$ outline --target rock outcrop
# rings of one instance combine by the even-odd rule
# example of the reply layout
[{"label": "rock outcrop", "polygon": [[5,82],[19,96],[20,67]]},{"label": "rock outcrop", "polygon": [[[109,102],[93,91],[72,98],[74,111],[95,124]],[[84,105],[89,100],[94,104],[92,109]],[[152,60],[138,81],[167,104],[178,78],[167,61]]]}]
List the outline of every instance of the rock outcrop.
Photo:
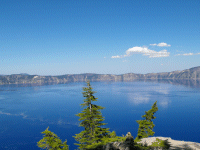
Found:
[{"label": "rock outcrop", "polygon": [[200,143],[192,142],[184,141],[174,140],[169,137],[147,137],[149,138],[144,138],[140,140],[142,141],[137,143],[147,144],[147,146],[149,146],[156,141],[157,138],[161,140],[167,140],[169,142],[170,146],[170,148],[168,149],[173,150],[200,150]]}]

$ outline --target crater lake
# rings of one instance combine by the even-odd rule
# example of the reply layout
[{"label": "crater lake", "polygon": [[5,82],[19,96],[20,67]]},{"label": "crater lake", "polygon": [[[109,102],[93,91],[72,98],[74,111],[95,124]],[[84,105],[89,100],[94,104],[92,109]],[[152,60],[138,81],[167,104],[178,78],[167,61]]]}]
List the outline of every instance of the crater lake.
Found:
[{"label": "crater lake", "polygon": [[[141,120],[145,112],[149,110],[155,101],[157,100],[158,110],[155,114],[156,119],[153,120],[155,136],[171,137],[172,139],[177,140],[191,141],[200,143],[200,90],[199,85],[191,86],[190,81],[183,82],[180,84],[177,82],[170,84],[172,82],[133,81],[135,82],[91,82],[92,90],[98,92],[93,95],[99,100],[93,103],[106,108],[101,111],[104,118],[104,122],[107,123],[105,127],[110,128],[110,132],[115,131],[118,136],[126,135],[129,131],[135,138],[137,135],[138,125],[136,120]],[[79,117],[75,116],[83,110],[80,105],[83,101],[82,88],[88,85],[84,82],[73,82],[64,84],[36,86],[26,85],[0,85],[0,149],[13,150],[39,150],[36,143],[43,138],[42,132],[47,128],[59,136],[63,142],[66,138],[70,150],[74,150],[78,147],[73,144],[77,143],[72,136],[81,132],[84,128],[79,126]]]}]

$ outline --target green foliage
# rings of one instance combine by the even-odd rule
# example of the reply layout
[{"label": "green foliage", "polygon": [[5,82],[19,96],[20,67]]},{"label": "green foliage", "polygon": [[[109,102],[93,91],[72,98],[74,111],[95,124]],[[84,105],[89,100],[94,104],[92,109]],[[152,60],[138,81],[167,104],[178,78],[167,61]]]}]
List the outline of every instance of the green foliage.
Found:
[{"label": "green foliage", "polygon": [[113,132],[108,135],[107,137],[103,137],[102,140],[103,145],[106,145],[107,143],[116,142],[124,142],[126,139],[126,137],[124,137],[116,136],[116,134],[114,130]]},{"label": "green foliage", "polygon": [[169,149],[170,148],[170,144],[169,144],[168,140],[165,140],[160,142],[160,147],[164,148],[165,149]]},{"label": "green foliage", "polygon": [[116,136],[116,132],[114,131],[110,133],[109,136],[111,138],[115,138]]},{"label": "green foliage", "polygon": [[157,118],[152,115],[154,115],[157,110],[158,112],[157,102],[157,100],[153,105],[151,109],[149,111],[145,111],[145,115],[144,115],[141,117],[146,119],[144,120],[139,120],[135,121],[139,124],[139,127],[138,132],[137,139],[145,138],[151,136],[152,136],[156,133],[154,131],[153,133],[153,128],[155,125],[153,123],[152,119],[153,119]]},{"label": "green foliage", "polygon": [[62,143],[62,142],[58,136],[54,133],[48,130],[49,128],[49,127],[44,131],[41,133],[45,135],[43,135],[43,139],[42,139],[38,142],[37,143],[38,147],[43,149],[52,150],[69,150],[69,148],[67,144],[67,140]]},{"label": "green foliage", "polygon": [[[134,150],[150,150],[153,149],[149,146],[144,145],[146,144],[138,143],[134,143]],[[135,142],[135,141],[134,140],[134,142]]]},{"label": "green foliage", "polygon": [[157,138],[156,137],[156,141],[153,143],[152,143],[151,147],[159,147],[165,149],[169,149],[170,148],[170,144],[169,144],[168,140],[161,140]]},{"label": "green foliage", "polygon": [[82,112],[82,113],[77,114],[76,116],[80,117],[79,120],[79,121],[83,121],[80,123],[80,126],[84,127],[85,130],[81,131],[79,134],[75,134],[77,135],[72,137],[76,138],[74,139],[80,143],[76,143],[74,144],[79,146],[79,149],[92,149],[101,145],[102,145],[103,141],[102,142],[103,138],[107,136],[109,132],[108,130],[110,129],[100,127],[106,124],[101,122],[105,120],[104,119],[100,110],[104,109],[104,107],[99,106],[92,104],[93,101],[97,101],[97,97],[96,99],[93,94],[97,92],[92,91],[93,88],[91,86],[89,81],[88,80],[87,85],[89,87],[84,87],[83,90],[85,92],[82,92],[83,96],[84,98],[85,96],[84,103],[80,105],[85,108],[84,109]]},{"label": "green foliage", "polygon": [[161,140],[157,138],[156,137],[156,141],[153,143],[151,144],[153,145],[147,146],[147,145],[146,141],[145,143],[138,143],[134,140],[135,144],[134,147],[135,145],[135,150],[149,150],[160,149],[164,149],[165,150],[170,148],[170,144],[169,144],[168,140]]},{"label": "green foliage", "polygon": [[141,138],[140,140],[137,136],[134,140],[136,142],[140,142],[141,140]]}]

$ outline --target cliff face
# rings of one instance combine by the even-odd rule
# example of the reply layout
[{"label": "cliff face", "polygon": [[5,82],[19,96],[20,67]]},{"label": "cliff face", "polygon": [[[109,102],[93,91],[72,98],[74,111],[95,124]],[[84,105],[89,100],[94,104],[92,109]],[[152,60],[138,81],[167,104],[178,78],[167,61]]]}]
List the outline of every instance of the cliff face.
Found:
[{"label": "cliff face", "polygon": [[120,75],[104,74],[92,74],[88,73],[84,74],[72,74],[57,76],[46,76],[30,75],[24,74],[4,75],[0,75],[0,84],[35,84],[56,83],[77,82],[84,82],[88,80],[93,81],[130,81],[143,79],[141,80],[147,80],[151,79],[152,80],[177,79],[200,79],[200,66],[181,71],[177,71],[160,73],[137,74],[133,73],[124,74]]}]

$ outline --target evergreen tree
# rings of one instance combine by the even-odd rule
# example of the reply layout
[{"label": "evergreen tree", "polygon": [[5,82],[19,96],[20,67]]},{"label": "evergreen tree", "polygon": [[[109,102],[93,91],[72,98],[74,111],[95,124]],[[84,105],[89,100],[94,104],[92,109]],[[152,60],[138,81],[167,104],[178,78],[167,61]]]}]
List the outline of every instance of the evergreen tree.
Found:
[{"label": "evergreen tree", "polygon": [[43,139],[42,139],[37,143],[38,147],[43,148],[41,149],[54,150],[69,150],[69,148],[67,144],[67,140],[62,143],[62,142],[58,136],[54,133],[48,130],[49,127],[44,131],[41,133],[44,134],[43,137],[44,135]]},{"label": "evergreen tree", "polygon": [[79,142],[79,144],[75,143],[75,145],[78,145],[81,150],[89,149],[93,149],[102,145],[102,139],[108,135],[109,131],[108,130],[110,129],[100,127],[106,124],[101,122],[104,121],[104,117],[102,117],[102,114],[100,110],[104,109],[104,107],[98,106],[94,104],[92,104],[93,101],[97,101],[97,97],[96,99],[93,94],[97,92],[92,91],[93,88],[91,86],[89,81],[88,80],[87,85],[89,87],[83,87],[83,91],[85,92],[82,92],[83,96],[84,98],[85,96],[84,103],[80,105],[85,108],[84,109],[82,112],[82,113],[77,114],[76,116],[80,117],[79,120],[79,121],[83,121],[80,123],[80,126],[84,127],[84,130],[74,136],[75,140]]},{"label": "evergreen tree", "polygon": [[157,102],[157,100],[153,105],[151,109],[149,111],[145,111],[145,115],[144,115],[141,117],[146,119],[144,120],[139,120],[135,121],[139,124],[139,127],[138,132],[137,139],[145,138],[151,136],[152,136],[156,133],[154,131],[153,133],[153,128],[155,125],[153,123],[152,119],[153,119],[157,118],[153,116],[156,112],[157,110],[158,112]]}]

